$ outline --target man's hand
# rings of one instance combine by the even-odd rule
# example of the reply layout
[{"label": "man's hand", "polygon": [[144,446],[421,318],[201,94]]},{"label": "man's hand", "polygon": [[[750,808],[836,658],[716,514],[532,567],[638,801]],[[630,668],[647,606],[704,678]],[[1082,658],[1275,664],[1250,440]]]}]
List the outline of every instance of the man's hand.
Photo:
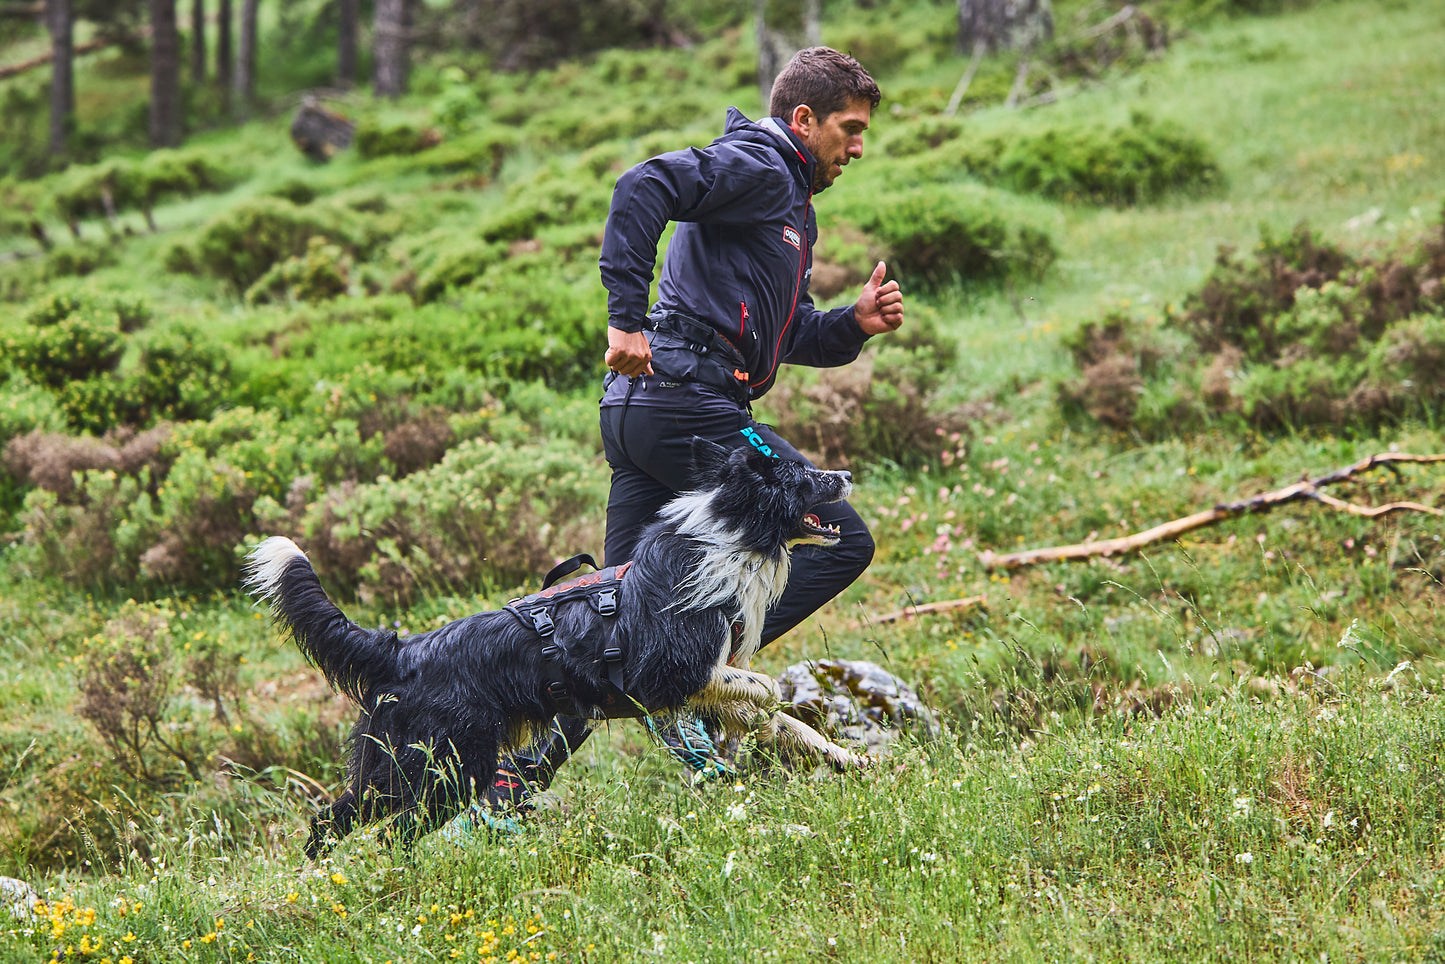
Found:
[{"label": "man's hand", "polygon": [[628,332],[609,326],[607,330],[608,344],[604,359],[609,369],[625,376],[633,377],[645,374],[653,374],[651,363],[652,352],[644,331]]},{"label": "man's hand", "polygon": [[886,272],[886,264],[879,261],[855,305],[855,319],[864,333],[871,336],[895,331],[903,324],[904,314],[903,297],[897,281],[883,282]]}]

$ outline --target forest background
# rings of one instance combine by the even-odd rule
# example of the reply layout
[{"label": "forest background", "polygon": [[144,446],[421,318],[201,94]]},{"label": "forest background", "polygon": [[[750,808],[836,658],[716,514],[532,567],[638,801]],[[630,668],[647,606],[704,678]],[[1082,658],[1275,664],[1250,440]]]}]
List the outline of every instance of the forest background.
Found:
[{"label": "forest background", "polygon": [[[1443,466],[1405,457],[1439,455],[1445,354],[1445,89],[1438,72],[1445,10],[1430,0],[1181,0],[988,4],[880,0],[779,3],[257,2],[190,5],[68,2],[0,4],[0,871],[36,888],[0,929],[0,960],[666,960],[1440,960],[1445,950],[1445,756],[1440,666]],[[693,785],[631,725],[613,725],[572,763],[519,837],[427,842],[404,856],[361,834],[317,866],[298,851],[310,811],[340,784],[339,747],[355,714],[274,632],[237,583],[245,548],[269,533],[297,538],[353,619],[407,633],[528,592],[557,558],[600,547],[607,477],[594,427],[606,304],[595,261],[612,182],[631,162],[715,137],[730,103],[755,117],[769,63],[812,36],[859,56],[885,90],[861,159],[816,204],[823,232],[812,288],[820,304],[846,303],[881,258],[906,288],[909,322],[846,370],[789,373],[757,411],[824,464],[852,469],[879,555],[859,583],[759,659],[772,672],[802,660],[870,659],[919,689],[942,728],[909,732],[863,776],[750,768],[735,782]],[[1212,510],[1210,515],[1103,555],[1100,544]],[[967,15],[1005,6],[1023,18],[994,33]],[[1077,543],[1077,559],[1018,553]]]}]

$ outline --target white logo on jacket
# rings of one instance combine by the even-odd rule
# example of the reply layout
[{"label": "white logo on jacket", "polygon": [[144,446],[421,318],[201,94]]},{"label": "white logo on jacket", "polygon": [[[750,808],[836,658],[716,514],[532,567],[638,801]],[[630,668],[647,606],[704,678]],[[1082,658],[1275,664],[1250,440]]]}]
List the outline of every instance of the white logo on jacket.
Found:
[{"label": "white logo on jacket", "polygon": [[784,240],[795,248],[801,251],[801,236],[795,229],[790,226],[785,226],[783,233]]}]

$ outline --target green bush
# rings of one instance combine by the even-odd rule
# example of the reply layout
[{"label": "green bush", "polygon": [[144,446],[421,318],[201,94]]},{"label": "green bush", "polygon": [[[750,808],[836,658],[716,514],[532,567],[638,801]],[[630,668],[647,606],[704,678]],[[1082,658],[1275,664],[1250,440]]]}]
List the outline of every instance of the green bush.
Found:
[{"label": "green bush", "polygon": [[244,297],[248,305],[280,300],[315,302],[330,300],[346,294],[350,287],[353,268],[352,260],[342,248],[319,236],[311,236],[304,256],[288,258],[274,265],[247,290]]},{"label": "green bush", "polygon": [[55,207],[78,236],[81,220],[107,214],[107,202],[111,213],[138,209],[145,217],[149,228],[156,229],[152,213],[156,205],[167,198],[186,197],[223,190],[235,181],[237,172],[216,160],[207,151],[160,149],[137,161],[121,159],[90,166],[73,168],[59,179],[52,196]]},{"label": "green bush", "polygon": [[83,241],[76,241],[70,244],[58,246],[50,250],[45,259],[45,276],[50,279],[87,276],[99,269],[117,263],[118,257],[114,244]]},{"label": "green bush", "polygon": [[1175,323],[1206,351],[1216,351],[1225,345],[1233,345],[1255,362],[1277,358],[1282,346],[1274,326],[1281,316],[1293,307],[1297,292],[1304,288],[1319,288],[1355,265],[1354,259],[1301,223],[1286,237],[1276,239],[1266,226],[1250,261],[1241,261],[1229,247],[1220,248],[1213,270],[1199,290],[1186,298],[1183,314]]},{"label": "green bush", "polygon": [[1080,378],[1061,383],[1059,393],[1066,412],[1082,413],[1115,428],[1161,438],[1220,419],[1236,419],[1270,432],[1320,426],[1375,426],[1414,416],[1436,419],[1445,393],[1440,388],[1445,371],[1445,265],[1445,216],[1439,229],[1382,260],[1354,258],[1302,225],[1281,239],[1265,231],[1252,259],[1238,259],[1232,250],[1221,249],[1213,272],[1178,312],[1147,323],[1120,314],[1084,327],[1072,344]]},{"label": "green bush", "polygon": [[419,303],[435,301],[451,289],[465,287],[484,274],[490,268],[503,262],[505,258],[505,247],[498,243],[487,243],[469,239],[453,240],[432,253],[435,260],[416,280],[416,297]]},{"label": "green bush", "polygon": [[29,375],[36,382],[57,390],[72,381],[89,379],[115,370],[125,349],[124,337],[114,314],[86,305],[56,320],[37,325],[33,323],[6,342],[6,354],[15,366]]},{"label": "green bush", "polygon": [[[239,292],[244,292],[264,276],[272,266],[289,258],[304,256],[312,237],[321,237],[344,247],[353,248],[366,242],[366,232],[359,215],[340,207],[311,205],[302,208],[281,198],[257,198],[234,207],[210,223],[202,232],[189,256],[204,271],[229,283]],[[167,255],[168,266],[181,264],[182,256]]]},{"label": "green bush", "polygon": [[1127,125],[1107,129],[1094,126],[1068,126],[1010,140],[983,176],[1014,191],[1039,194],[1053,199],[1125,206],[1154,201],[1174,191],[1203,191],[1217,184],[1223,174],[1204,143],[1172,123],[1155,121],[1147,115],[1135,111]]},{"label": "green bush", "polygon": [[522,138],[512,127],[492,124],[479,131],[462,135],[453,140],[449,140],[418,156],[414,164],[419,168],[432,173],[469,173],[490,179],[497,177],[505,160],[514,153]]},{"label": "green bush", "polygon": [[958,281],[995,280],[1010,276],[1041,277],[1058,255],[1051,238],[1044,231],[1028,224],[1011,222],[1005,203],[987,189],[968,186],[949,185],[910,189],[891,194],[870,207],[853,207],[840,215],[886,245],[891,254],[890,269],[906,283],[938,288]]},{"label": "green bush", "polygon": [[149,425],[161,420],[207,419],[225,397],[230,385],[230,366],[226,347],[190,326],[177,325],[150,332],[139,339],[137,361],[121,385],[125,420],[128,424]]},{"label": "green bush", "polygon": [[930,116],[909,123],[890,126],[890,131],[880,147],[889,157],[907,157],[930,151],[961,137],[964,128],[962,122],[952,118]]},{"label": "green bush", "polygon": [[367,159],[391,156],[415,154],[435,146],[441,142],[440,133],[434,129],[422,128],[406,123],[385,123],[373,118],[367,118],[358,122],[355,130],[353,143],[359,155]]},{"label": "green bush", "polygon": [[558,168],[544,169],[527,182],[517,185],[510,193],[502,209],[483,220],[480,231],[485,241],[513,241],[533,238],[543,228],[551,226],[595,222],[600,226],[605,219],[611,203],[611,186],[590,173],[582,176],[575,167],[567,170]]},{"label": "green bush", "polygon": [[324,577],[366,598],[400,606],[424,591],[509,587],[534,580],[564,556],[599,547],[608,475],[591,452],[565,440],[504,445],[471,439],[453,447],[436,467],[397,480],[382,478],[371,484],[348,484],[332,488],[308,507],[299,522],[273,503],[257,505],[261,526],[270,533],[297,524],[306,547]]}]

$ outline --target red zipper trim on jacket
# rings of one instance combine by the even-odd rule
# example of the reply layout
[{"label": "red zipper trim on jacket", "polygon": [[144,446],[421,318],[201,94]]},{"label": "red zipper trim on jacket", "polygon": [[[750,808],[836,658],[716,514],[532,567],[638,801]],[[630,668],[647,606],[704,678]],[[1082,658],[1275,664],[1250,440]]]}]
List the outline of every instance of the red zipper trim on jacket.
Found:
[{"label": "red zipper trim on jacket", "polygon": [[[762,384],[766,384],[771,381],[780,363],[781,351],[781,343],[796,313],[796,309],[800,296],[804,270],[805,258],[805,252],[799,248],[799,258],[798,273],[795,285],[795,291],[788,318],[781,330],[775,345],[774,358],[771,370]],[[806,220],[811,208],[811,188],[805,208],[804,231],[806,233]]]}]

